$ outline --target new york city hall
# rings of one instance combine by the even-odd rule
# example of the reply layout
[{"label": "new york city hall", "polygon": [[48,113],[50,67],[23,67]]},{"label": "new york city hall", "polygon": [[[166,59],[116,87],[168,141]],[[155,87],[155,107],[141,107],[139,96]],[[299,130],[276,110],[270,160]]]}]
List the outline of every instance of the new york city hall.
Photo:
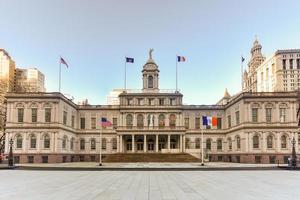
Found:
[{"label": "new york city hall", "polygon": [[[7,115],[5,153],[9,153],[9,140],[13,140],[13,148],[15,163],[51,163],[85,161],[99,161],[100,147],[104,158],[114,154],[167,154],[175,157],[180,154],[188,154],[200,159],[203,146],[206,162],[273,163],[285,163],[291,154],[292,146],[291,142],[294,137],[296,141],[296,150],[298,154],[300,145],[298,141],[297,112],[298,105],[297,92],[300,82],[300,50],[295,49],[287,50],[277,50],[273,56],[266,59],[261,52],[261,46],[256,39],[251,50],[251,59],[243,75],[243,91],[232,96],[226,91],[222,99],[214,105],[186,105],[182,103],[183,95],[179,91],[159,89],[159,68],[151,54],[142,68],[142,82],[143,88],[138,90],[125,90],[119,94],[119,105],[102,105],[76,104],[59,92],[47,93],[10,93],[6,94],[7,102]],[[210,116],[217,117],[217,126],[202,126],[202,116]],[[104,117],[112,123],[111,127],[101,128],[99,121]],[[203,142],[201,135],[203,130]]]}]

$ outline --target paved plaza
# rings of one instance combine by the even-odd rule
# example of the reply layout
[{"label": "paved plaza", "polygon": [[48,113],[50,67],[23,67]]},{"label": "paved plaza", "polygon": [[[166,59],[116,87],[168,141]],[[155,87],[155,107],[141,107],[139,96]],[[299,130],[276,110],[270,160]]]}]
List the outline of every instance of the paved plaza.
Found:
[{"label": "paved plaza", "polygon": [[0,200],[16,199],[29,200],[54,199],[79,199],[103,199],[107,200],[112,199],[135,199],[139,200],[148,199],[210,199],[214,200],[223,199],[229,200],[238,199],[269,199],[275,200],[300,199],[300,171],[279,170],[269,171],[41,171],[19,170],[0,170],[1,183],[0,184]]}]

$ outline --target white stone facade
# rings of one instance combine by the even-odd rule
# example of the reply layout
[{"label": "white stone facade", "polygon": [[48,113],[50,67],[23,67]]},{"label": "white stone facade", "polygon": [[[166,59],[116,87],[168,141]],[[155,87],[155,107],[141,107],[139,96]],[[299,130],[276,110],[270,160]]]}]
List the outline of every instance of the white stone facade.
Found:
[{"label": "white stone facade", "polygon": [[[8,142],[12,137],[14,141],[14,153],[18,162],[57,162],[95,160],[99,159],[100,145],[103,154],[122,153],[179,153],[184,152],[200,157],[201,147],[204,144],[205,156],[212,161],[225,161],[255,163],[267,163],[284,162],[291,153],[291,141],[294,136],[297,142],[295,151],[299,152],[298,133],[296,113],[298,105],[296,92],[257,93],[245,92],[232,97],[226,94],[226,103],[219,105],[182,105],[182,99],[183,95],[177,91],[167,92],[159,89],[158,80],[158,67],[151,58],[143,67],[143,90],[127,91],[119,95],[120,105],[77,105],[59,93],[7,94],[7,119],[6,154],[9,148]],[[218,127],[202,127],[201,116],[218,116]],[[100,120],[103,116],[113,123],[112,127],[101,129]],[[204,134],[204,140],[200,141],[202,129]]]}]

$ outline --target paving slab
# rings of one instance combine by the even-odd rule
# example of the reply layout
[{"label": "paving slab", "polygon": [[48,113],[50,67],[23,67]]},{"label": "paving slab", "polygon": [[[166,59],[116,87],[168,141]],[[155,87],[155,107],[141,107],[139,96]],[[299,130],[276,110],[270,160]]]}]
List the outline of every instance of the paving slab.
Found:
[{"label": "paving slab", "polygon": [[277,171],[37,171],[15,170],[1,170],[0,173],[1,180],[0,185],[0,200],[22,200],[50,200],[54,199],[59,200],[71,199],[78,200],[84,199],[86,200],[103,199],[108,200],[112,199],[117,200],[134,200],[151,199],[155,200],[164,199],[184,199],[191,200],[195,199],[205,200],[209,199],[216,200],[222,199],[229,200],[250,200],[254,199],[265,200],[298,200],[300,196],[300,172],[283,170]]}]

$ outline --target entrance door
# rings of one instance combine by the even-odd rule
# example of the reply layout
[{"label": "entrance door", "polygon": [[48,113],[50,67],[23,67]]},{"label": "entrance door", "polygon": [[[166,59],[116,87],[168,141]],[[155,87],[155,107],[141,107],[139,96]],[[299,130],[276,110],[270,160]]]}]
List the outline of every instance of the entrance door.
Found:
[{"label": "entrance door", "polygon": [[160,141],[159,144],[159,151],[162,151],[160,150],[165,149],[165,142],[164,141]]},{"label": "entrance door", "polygon": [[132,141],[130,139],[126,141],[126,150],[128,151],[132,151]]},{"label": "entrance door", "polygon": [[154,142],[151,138],[148,142],[148,151],[153,151],[154,149]]},{"label": "entrance door", "polygon": [[137,151],[143,151],[143,140],[139,139],[137,142]]}]

